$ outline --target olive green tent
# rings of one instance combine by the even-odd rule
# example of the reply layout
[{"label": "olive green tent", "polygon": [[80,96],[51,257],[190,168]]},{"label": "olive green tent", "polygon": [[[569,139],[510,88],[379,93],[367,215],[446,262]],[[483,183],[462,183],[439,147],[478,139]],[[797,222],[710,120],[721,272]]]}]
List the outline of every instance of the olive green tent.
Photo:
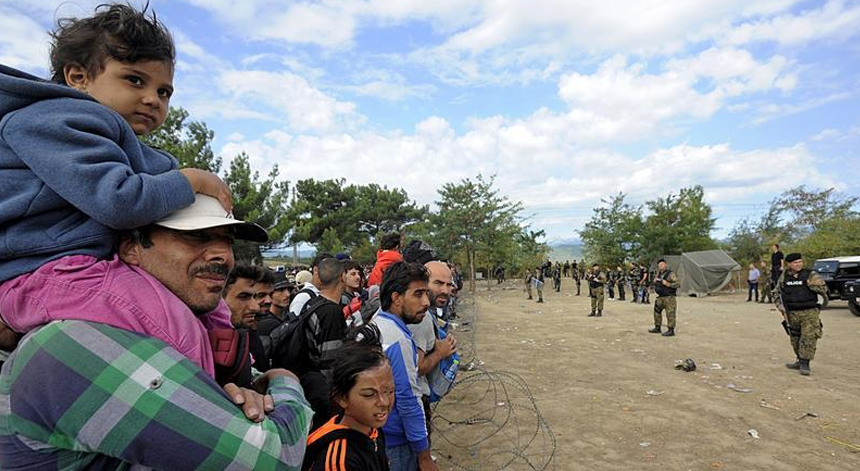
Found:
[{"label": "olive green tent", "polygon": [[[680,282],[680,286],[678,290],[678,295],[687,295],[702,296],[718,292],[730,282],[734,273],[740,270],[741,266],[722,250],[706,250],[708,251],[686,252],[680,255],[667,255],[659,258],[665,259],[669,268],[675,272]],[[656,270],[656,259],[652,266],[652,270]]]}]

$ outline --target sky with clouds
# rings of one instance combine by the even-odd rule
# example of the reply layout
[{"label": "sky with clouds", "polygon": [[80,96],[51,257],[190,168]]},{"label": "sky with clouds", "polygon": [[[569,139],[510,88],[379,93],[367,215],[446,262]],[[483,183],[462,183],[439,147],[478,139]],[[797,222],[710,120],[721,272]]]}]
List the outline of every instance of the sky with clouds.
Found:
[{"label": "sky with clouds", "polygon": [[[285,180],[337,178],[404,188],[418,203],[432,204],[441,185],[477,174],[496,175],[500,192],[523,203],[530,225],[547,231],[549,241],[573,238],[603,197],[623,191],[635,205],[690,185],[702,185],[717,217],[716,237],[724,237],[739,219],[760,217],[774,196],[797,185],[823,189],[833,187],[847,195],[860,196],[856,181],[860,168],[860,1],[732,0],[542,0],[353,0],[290,2],[279,0],[152,0],[151,6],[174,34],[178,50],[173,105],[185,108],[217,133],[214,148],[227,161],[243,150],[262,174],[277,163]],[[88,16],[97,2],[78,0],[0,0],[0,63],[47,77],[48,30],[58,18]]]}]

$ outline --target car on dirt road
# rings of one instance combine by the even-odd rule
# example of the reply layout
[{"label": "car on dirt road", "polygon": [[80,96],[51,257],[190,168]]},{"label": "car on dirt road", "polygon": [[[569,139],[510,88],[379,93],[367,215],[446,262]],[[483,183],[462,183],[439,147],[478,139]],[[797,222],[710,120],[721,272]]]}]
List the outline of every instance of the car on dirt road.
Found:
[{"label": "car on dirt road", "polygon": [[847,298],[849,309],[853,315],[860,317],[860,280],[856,280],[851,282],[846,282],[843,286],[843,299]]},{"label": "car on dirt road", "polygon": [[[828,295],[824,300],[822,307],[827,305],[828,300],[848,300],[853,313],[858,314],[854,310],[857,306],[857,299],[853,292],[856,289],[860,289],[860,283],[856,283],[860,278],[860,256],[846,256],[815,260],[812,269],[818,273],[826,281],[827,287]],[[851,292],[847,292],[846,288],[850,285],[852,288]]]}]

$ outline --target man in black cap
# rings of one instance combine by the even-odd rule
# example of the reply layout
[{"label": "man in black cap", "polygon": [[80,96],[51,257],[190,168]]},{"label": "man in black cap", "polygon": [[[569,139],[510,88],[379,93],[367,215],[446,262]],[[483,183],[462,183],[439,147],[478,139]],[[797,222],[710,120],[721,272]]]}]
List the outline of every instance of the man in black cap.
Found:
[{"label": "man in black cap", "polygon": [[803,261],[800,253],[790,253],[785,259],[787,270],[783,271],[776,285],[778,294],[776,301],[777,307],[787,322],[791,344],[797,359],[794,363],[789,363],[785,366],[790,369],[799,370],[802,375],[809,375],[811,371],[809,363],[814,358],[817,341],[822,335],[822,326],[819,315],[820,305],[818,296],[826,296],[826,283],[816,272],[803,268]]},{"label": "man in black cap", "polygon": [[648,331],[651,333],[661,333],[662,316],[662,312],[665,308],[668,330],[661,335],[668,337],[675,335],[674,329],[676,324],[676,311],[677,307],[676,298],[676,292],[680,284],[675,274],[668,267],[667,262],[663,259],[658,260],[658,272],[654,281],[654,285],[657,296],[654,307],[654,327]]}]

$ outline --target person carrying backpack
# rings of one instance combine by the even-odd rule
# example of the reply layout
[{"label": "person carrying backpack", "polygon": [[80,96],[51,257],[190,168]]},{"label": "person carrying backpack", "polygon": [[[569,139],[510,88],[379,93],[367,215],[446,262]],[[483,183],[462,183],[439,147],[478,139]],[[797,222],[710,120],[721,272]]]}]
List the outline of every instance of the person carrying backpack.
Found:
[{"label": "person carrying backpack", "polygon": [[273,330],[268,338],[269,354],[273,366],[289,369],[299,377],[307,399],[314,411],[312,430],[322,426],[331,415],[329,396],[329,389],[331,378],[331,364],[338,350],[342,345],[346,330],[342,309],[339,303],[343,287],[343,262],[333,258],[325,258],[320,261],[317,268],[319,283],[319,294],[308,301],[297,318]]}]

